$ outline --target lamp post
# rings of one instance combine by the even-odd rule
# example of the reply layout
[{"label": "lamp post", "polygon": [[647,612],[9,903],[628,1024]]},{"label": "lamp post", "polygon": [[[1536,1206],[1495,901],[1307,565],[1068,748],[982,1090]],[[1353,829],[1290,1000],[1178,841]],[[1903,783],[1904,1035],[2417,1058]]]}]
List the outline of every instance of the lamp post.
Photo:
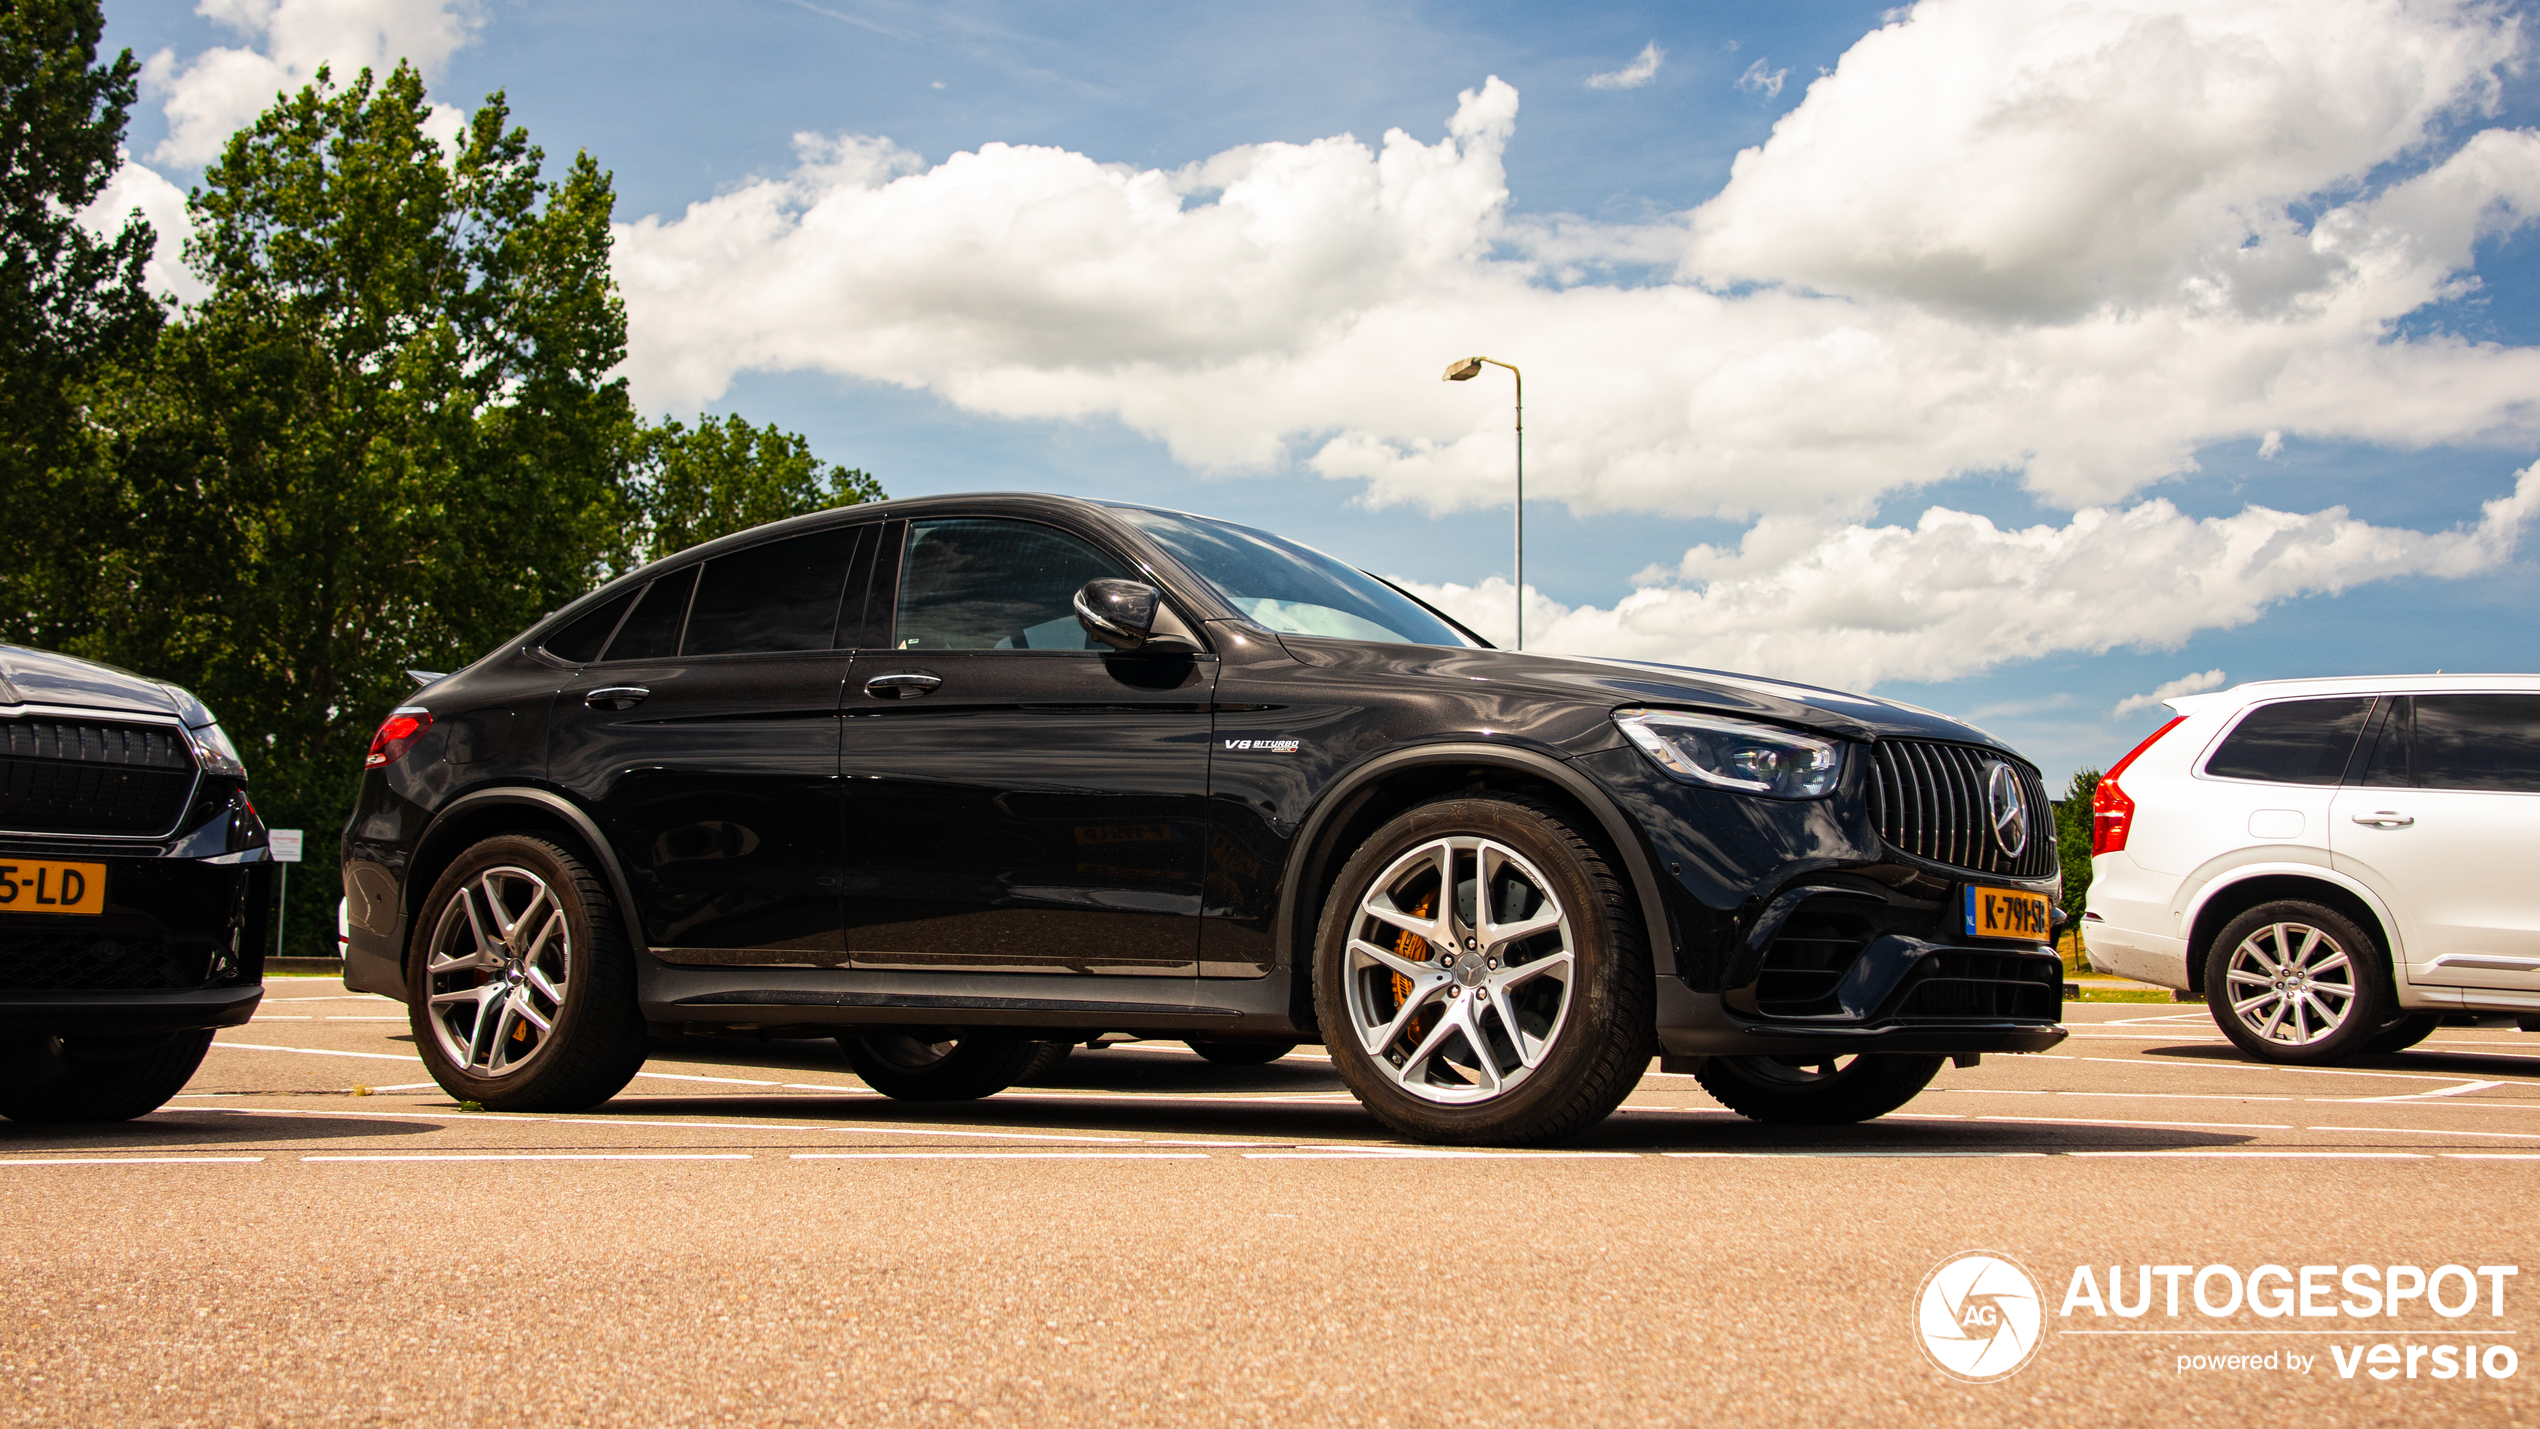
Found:
[{"label": "lamp post", "polygon": [[1515,378],[1515,433],[1516,455],[1515,548],[1516,632],[1514,648],[1522,652],[1524,593],[1523,570],[1523,418],[1522,373],[1515,365],[1482,356],[1473,356],[1451,364],[1445,371],[1443,380],[1459,382],[1469,380],[1479,374],[1485,364],[1503,367]]}]

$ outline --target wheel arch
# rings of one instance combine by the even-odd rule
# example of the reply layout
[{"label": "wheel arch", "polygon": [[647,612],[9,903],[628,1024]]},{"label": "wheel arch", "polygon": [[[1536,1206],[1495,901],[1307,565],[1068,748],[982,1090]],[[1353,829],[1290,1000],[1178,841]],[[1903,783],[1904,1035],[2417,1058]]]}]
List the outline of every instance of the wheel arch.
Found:
[{"label": "wheel arch", "polygon": [[1633,825],[1594,781],[1565,761],[1545,753],[1503,745],[1458,742],[1395,750],[1359,765],[1328,787],[1301,825],[1282,882],[1276,944],[1290,971],[1292,1013],[1301,1029],[1317,1030],[1312,1005],[1313,945],[1325,901],[1351,853],[1389,819],[1417,803],[1458,792],[1529,794],[1585,818],[1582,829],[1619,862],[1642,914],[1656,974],[1670,977],[1675,969],[1672,927],[1653,863]]},{"label": "wheel arch", "polygon": [[2204,967],[2212,941],[2230,921],[2254,906],[2283,899],[2305,899],[2336,909],[2375,935],[2395,980],[2402,961],[2395,922],[2371,891],[2322,867],[2303,865],[2274,865],[2241,869],[2201,890],[2187,911],[2187,973],[2191,992],[2204,994]]},{"label": "wheel arch", "polygon": [[468,848],[485,839],[505,834],[535,834],[556,838],[595,863],[608,883],[630,943],[639,949],[647,946],[630,886],[610,845],[586,812],[559,793],[528,786],[502,786],[468,791],[439,810],[419,840],[407,867],[403,909],[407,934],[397,952],[402,972],[423,901],[444,871]]}]

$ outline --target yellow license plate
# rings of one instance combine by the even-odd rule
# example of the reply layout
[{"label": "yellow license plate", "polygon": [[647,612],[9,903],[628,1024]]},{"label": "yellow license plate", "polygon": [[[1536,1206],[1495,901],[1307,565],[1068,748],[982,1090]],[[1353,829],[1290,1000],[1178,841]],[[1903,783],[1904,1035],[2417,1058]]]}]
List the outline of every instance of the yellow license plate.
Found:
[{"label": "yellow license plate", "polygon": [[2009,938],[2043,942],[2050,936],[2050,904],[2045,896],[2015,889],[1969,885],[1965,890],[1965,926],[1967,934],[1974,937]]},{"label": "yellow license plate", "polygon": [[108,870],[103,864],[23,860],[0,863],[0,912],[27,912],[92,916],[102,914]]}]

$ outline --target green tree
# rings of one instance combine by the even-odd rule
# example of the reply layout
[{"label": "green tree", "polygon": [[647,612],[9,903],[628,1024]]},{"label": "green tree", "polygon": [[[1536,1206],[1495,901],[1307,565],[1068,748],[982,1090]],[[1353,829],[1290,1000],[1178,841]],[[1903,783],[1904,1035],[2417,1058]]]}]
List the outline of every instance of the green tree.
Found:
[{"label": "green tree", "polygon": [[2091,850],[2093,821],[2092,800],[2103,774],[2097,768],[2084,768],[2074,771],[2063,798],[2055,807],[2056,836],[2062,876],[2061,907],[2077,920],[2084,909],[2093,871]]},{"label": "green tree", "polygon": [[368,70],[342,88],[325,72],[233,137],[188,203],[196,228],[186,259],[212,292],[165,331],[149,361],[100,391],[93,413],[109,435],[122,509],[93,565],[106,620],[78,649],[193,686],[240,736],[268,822],[311,829],[311,868],[292,884],[294,928],[332,920],[334,849],[373,723],[409,689],[403,668],[456,669],[580,592],[631,554],[623,471],[634,422],[621,378],[625,317],[608,272],[610,178],[582,154],[554,181],[497,94],[472,116],[451,154],[423,132],[428,102],[416,71],[403,64],[378,83]]},{"label": "green tree", "polygon": [[651,559],[752,526],[817,510],[882,499],[880,483],[863,471],[824,463],[812,453],[806,438],[770,426],[755,427],[735,414],[719,420],[702,414],[693,430],[672,418],[639,434],[635,447],[631,496],[641,513],[642,558]]},{"label": "green tree", "polygon": [[74,216],[95,201],[115,171],[140,68],[128,50],[104,66],[95,62],[104,22],[98,0],[0,0],[0,512],[0,638],[57,645],[92,626],[84,554],[114,512],[111,487],[93,458],[93,432],[79,418],[80,389],[103,365],[147,350],[164,316],[142,278],[156,235],[136,213],[109,239],[87,232]]}]

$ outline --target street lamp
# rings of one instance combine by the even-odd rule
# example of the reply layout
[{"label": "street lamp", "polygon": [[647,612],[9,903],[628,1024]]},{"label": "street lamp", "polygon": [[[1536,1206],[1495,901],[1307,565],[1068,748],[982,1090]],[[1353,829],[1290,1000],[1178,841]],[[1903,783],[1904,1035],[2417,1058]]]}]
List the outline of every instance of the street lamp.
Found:
[{"label": "street lamp", "polygon": [[1451,364],[1445,371],[1443,380],[1456,382],[1467,381],[1479,374],[1485,364],[1503,367],[1511,372],[1515,379],[1516,499],[1515,506],[1515,547],[1516,635],[1514,648],[1522,651],[1524,594],[1523,571],[1523,416],[1522,373],[1515,365],[1482,356],[1473,356]]}]

